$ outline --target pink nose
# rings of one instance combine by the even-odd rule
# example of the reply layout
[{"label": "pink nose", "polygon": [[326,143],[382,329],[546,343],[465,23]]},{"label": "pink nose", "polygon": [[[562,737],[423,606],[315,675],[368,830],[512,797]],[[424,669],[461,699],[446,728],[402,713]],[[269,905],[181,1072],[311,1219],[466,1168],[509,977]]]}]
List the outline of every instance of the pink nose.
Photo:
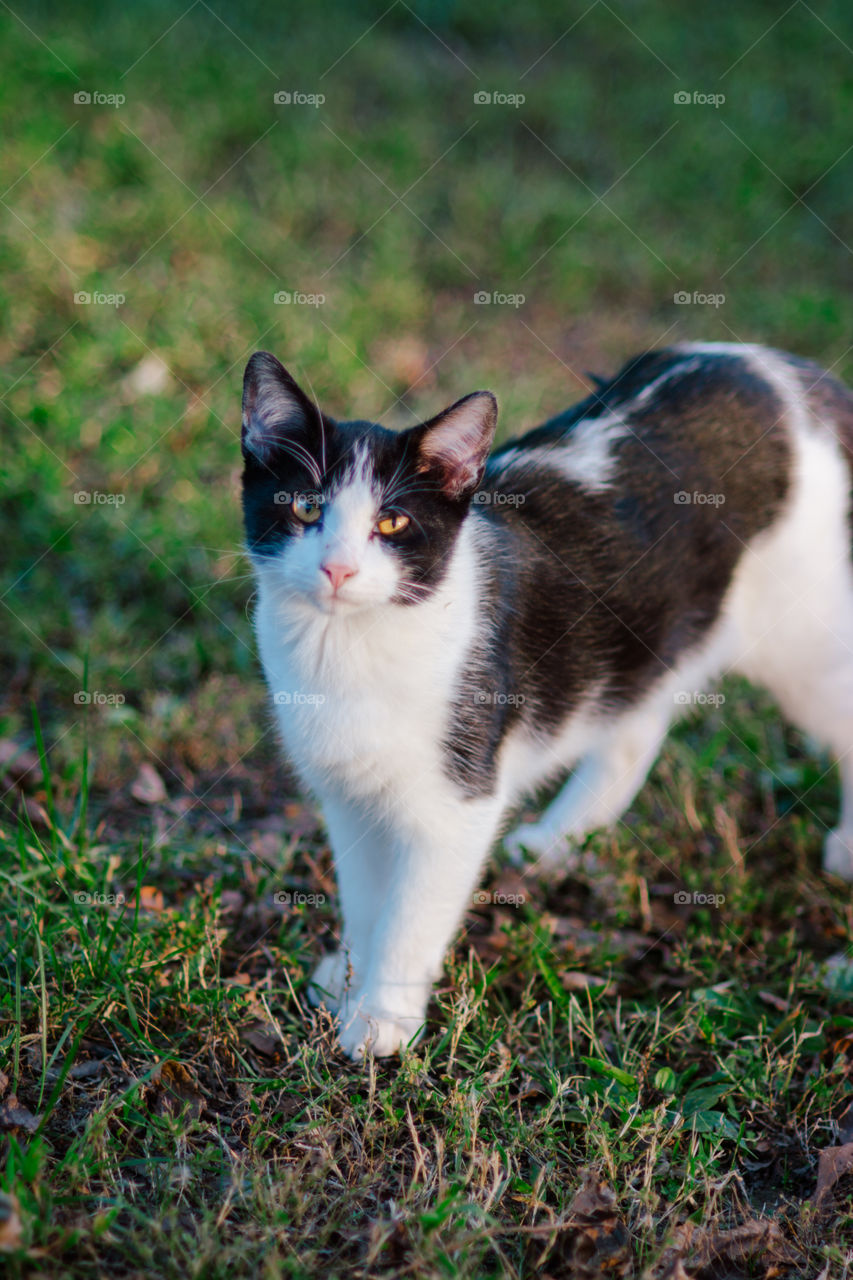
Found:
[{"label": "pink nose", "polygon": [[333,588],[333,592],[337,592],[346,580],[355,575],[356,569],[350,565],[330,562],[321,565],[322,571],[327,575],[331,582]]}]

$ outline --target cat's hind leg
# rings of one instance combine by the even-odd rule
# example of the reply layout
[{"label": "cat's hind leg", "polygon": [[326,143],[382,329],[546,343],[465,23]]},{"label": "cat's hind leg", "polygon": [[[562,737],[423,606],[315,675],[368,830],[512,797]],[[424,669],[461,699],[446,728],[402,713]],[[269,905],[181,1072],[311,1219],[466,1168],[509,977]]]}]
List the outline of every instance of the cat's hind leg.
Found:
[{"label": "cat's hind leg", "polygon": [[[773,693],[788,719],[816,741],[827,747],[838,765],[841,795],[838,825],[824,835],[823,870],[853,883],[853,594],[851,590],[849,616],[837,607],[843,595],[834,596],[831,613],[822,615],[816,608],[797,605],[764,636],[758,651],[751,652],[749,663],[741,662],[739,668]],[[837,583],[839,593],[844,590],[844,582]]]},{"label": "cat's hind leg", "polygon": [[832,432],[817,428],[794,437],[797,456],[796,483],[787,517],[755,543],[744,558],[731,604],[741,640],[733,667],[773,694],[787,718],[829,749],[839,767],[841,790],[840,815],[837,826],[824,837],[823,869],[853,883],[853,546],[851,542],[851,471]]},{"label": "cat's hind leg", "polygon": [[596,829],[611,826],[621,817],[642,785],[661,748],[674,707],[671,690],[659,690],[640,706],[620,716],[600,738],[596,746],[583,757],[567,782],[537,822],[520,826],[504,838],[504,845],[513,861],[521,863],[527,855],[533,855],[537,869],[545,871],[566,870],[576,864],[578,846],[589,833]]}]

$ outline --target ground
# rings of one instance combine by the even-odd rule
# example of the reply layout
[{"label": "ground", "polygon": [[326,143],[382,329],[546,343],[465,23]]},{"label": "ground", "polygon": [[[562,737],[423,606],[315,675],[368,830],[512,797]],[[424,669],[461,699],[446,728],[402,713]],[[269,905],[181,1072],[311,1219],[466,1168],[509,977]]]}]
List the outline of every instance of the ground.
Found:
[{"label": "ground", "polygon": [[728,680],[714,704],[690,707],[623,825],[590,841],[581,869],[552,884],[517,877],[499,852],[449,956],[422,1042],[402,1060],[357,1067],[340,1057],[329,1020],[306,1002],[307,975],[337,932],[336,893],[320,819],[280,761],[251,636],[251,579],[240,547],[239,376],[252,349],[272,348],[333,414],[406,425],[480,386],[497,392],[505,435],[561,409],[633,352],[682,338],[761,341],[798,351],[853,379],[849,120],[853,22],[841,3],[769,11],[755,0],[682,15],[666,4],[458,4],[326,5],[307,12],[153,2],[97,15],[74,3],[0,12],[4,146],[0,156],[4,461],[0,859],[0,1239],[11,1276],[597,1276],[848,1276],[853,1258],[852,1148],[853,994],[841,957],[853,941],[850,889],[819,872],[820,844],[838,809],[835,770],[756,690]]}]

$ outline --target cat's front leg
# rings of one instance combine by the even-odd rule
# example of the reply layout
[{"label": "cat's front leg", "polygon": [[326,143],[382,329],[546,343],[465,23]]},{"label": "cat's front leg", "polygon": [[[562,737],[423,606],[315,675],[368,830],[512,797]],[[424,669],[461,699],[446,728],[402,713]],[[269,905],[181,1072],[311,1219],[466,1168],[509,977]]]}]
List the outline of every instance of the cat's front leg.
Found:
[{"label": "cat's front leg", "polygon": [[341,1015],[340,1043],[348,1055],[356,1060],[370,1051],[376,1056],[386,1056],[400,1050],[421,1032],[433,982],[439,974],[447,948],[471,898],[498,827],[501,807],[496,798],[463,801],[443,794],[402,817],[393,840],[393,864],[370,945],[369,961],[360,986],[351,994]]},{"label": "cat's front leg", "polygon": [[339,946],[322,959],[314,972],[309,990],[309,1000],[316,1006],[323,1004],[333,1013],[345,1010],[351,993],[359,987],[367,967],[374,928],[390,872],[391,858],[386,827],[376,811],[334,793],[327,792],[319,797],[334,858],[342,919]]}]

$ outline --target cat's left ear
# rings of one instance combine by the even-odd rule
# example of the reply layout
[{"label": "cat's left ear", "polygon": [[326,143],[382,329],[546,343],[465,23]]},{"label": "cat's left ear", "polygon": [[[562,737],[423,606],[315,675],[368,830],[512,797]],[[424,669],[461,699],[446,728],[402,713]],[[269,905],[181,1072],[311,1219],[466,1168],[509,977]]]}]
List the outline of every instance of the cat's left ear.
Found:
[{"label": "cat's left ear", "polygon": [[298,432],[308,432],[321,425],[321,413],[272,353],[260,351],[254,353],[249,361],[244,374],[242,409],[242,445],[244,456],[252,456],[266,463],[287,444],[289,438]]},{"label": "cat's left ear", "polygon": [[419,435],[417,447],[420,461],[420,470],[438,472],[442,489],[450,498],[459,499],[470,496],[478,488],[492,443],[497,423],[498,405],[495,397],[490,391],[476,391],[465,397],[420,427],[412,429]]}]

